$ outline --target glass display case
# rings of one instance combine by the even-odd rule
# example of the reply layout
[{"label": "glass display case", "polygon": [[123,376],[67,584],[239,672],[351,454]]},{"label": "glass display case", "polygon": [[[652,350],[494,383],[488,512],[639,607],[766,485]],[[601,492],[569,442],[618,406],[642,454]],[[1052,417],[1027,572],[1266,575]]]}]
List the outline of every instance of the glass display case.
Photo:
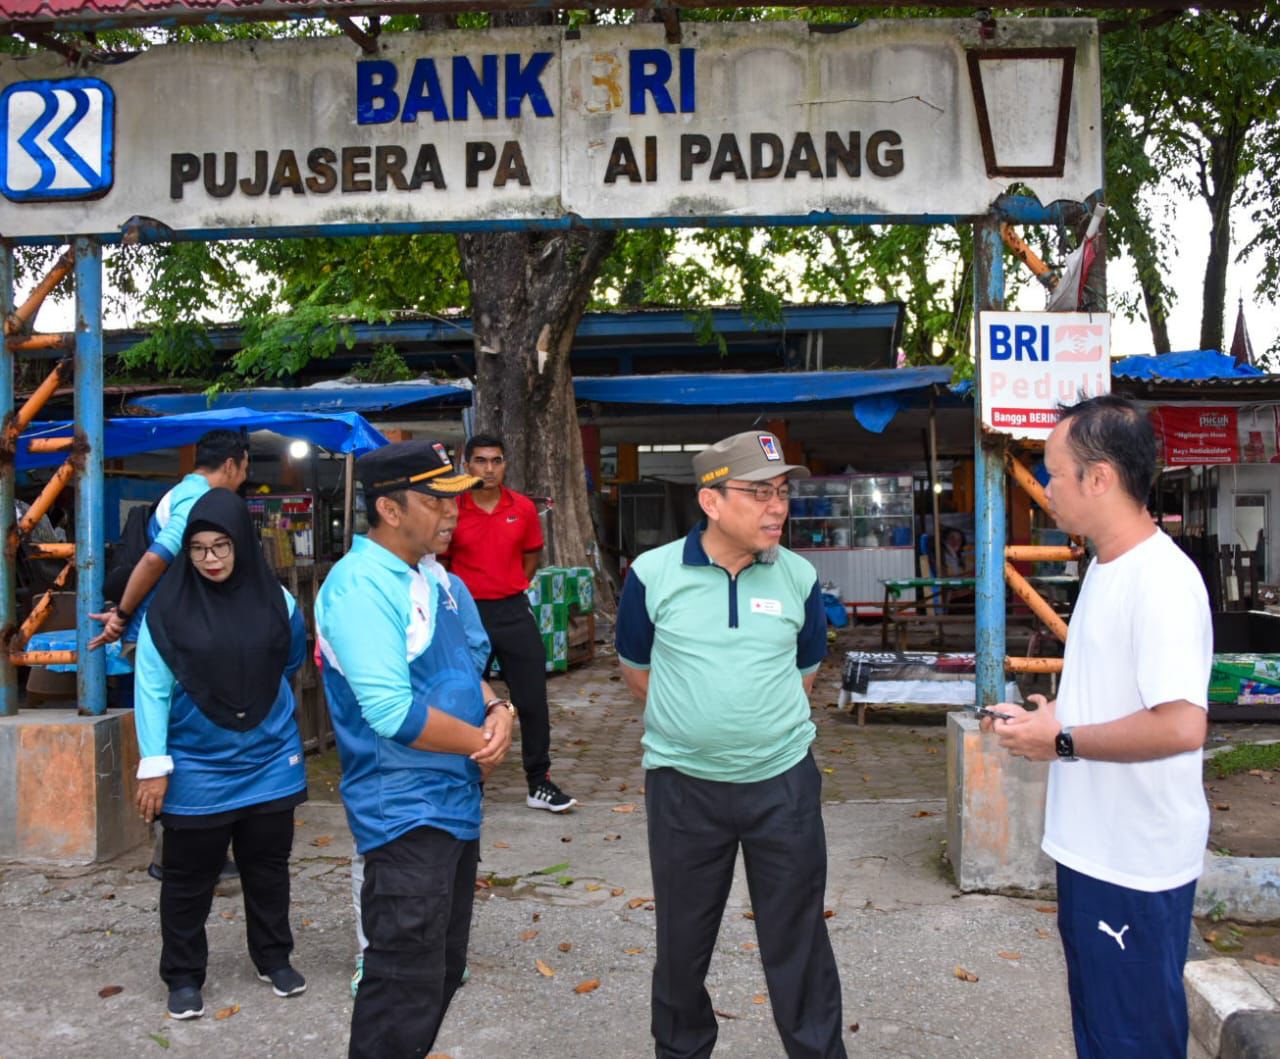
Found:
[{"label": "glass display case", "polygon": [[913,478],[911,474],[826,476],[794,480],[788,523],[791,549],[912,548],[914,535]]}]

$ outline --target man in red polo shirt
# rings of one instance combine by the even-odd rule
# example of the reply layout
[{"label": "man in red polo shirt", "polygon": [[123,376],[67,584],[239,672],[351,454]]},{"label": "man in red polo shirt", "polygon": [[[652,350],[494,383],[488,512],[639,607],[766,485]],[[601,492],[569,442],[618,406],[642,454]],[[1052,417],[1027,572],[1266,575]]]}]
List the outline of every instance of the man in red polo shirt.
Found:
[{"label": "man in red polo shirt", "polygon": [[482,479],[482,487],[459,496],[458,519],[448,551],[449,566],[471,592],[520,720],[523,765],[528,783],[527,806],[561,813],[578,804],[550,780],[550,731],[545,672],[546,654],[526,593],[532,574],[536,571],[544,541],[537,513],[530,499],[503,486],[506,464],[502,439],[491,435],[474,435],[464,446],[466,472]]}]

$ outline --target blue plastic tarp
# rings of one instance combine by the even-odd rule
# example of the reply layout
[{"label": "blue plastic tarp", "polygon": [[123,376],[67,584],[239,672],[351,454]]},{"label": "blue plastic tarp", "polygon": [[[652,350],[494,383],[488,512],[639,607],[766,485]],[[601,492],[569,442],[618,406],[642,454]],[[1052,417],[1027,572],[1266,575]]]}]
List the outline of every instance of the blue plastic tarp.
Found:
[{"label": "blue plastic tarp", "polygon": [[1112,361],[1112,377],[1136,380],[1202,380],[1262,376],[1265,372],[1248,364],[1236,365],[1233,356],[1210,350],[1168,353],[1150,356],[1132,356]]},{"label": "blue plastic tarp", "polygon": [[[208,431],[215,429],[269,430],[285,436],[302,439],[333,452],[360,454],[387,445],[387,439],[361,416],[353,412],[335,414],[260,412],[241,406],[191,414],[106,420],[104,431],[104,459],[117,458],[138,453],[192,444]],[[28,444],[32,439],[65,437],[73,435],[73,423],[63,422],[40,423],[21,434],[16,462],[19,469],[59,465],[65,458],[65,453],[30,453]]]},{"label": "blue plastic tarp", "polygon": [[575,378],[574,382],[575,398],[603,403],[696,406],[754,405],[762,407],[853,400],[852,412],[865,429],[879,434],[904,405],[906,393],[949,383],[952,374],[949,366],[882,370],[737,374],[729,373]]},{"label": "blue plastic tarp", "polygon": [[202,393],[183,393],[148,395],[130,400],[128,407],[165,415],[201,412],[211,409],[237,408],[271,412],[305,412],[328,413],[381,411],[426,402],[450,401],[465,405],[471,404],[471,389],[463,386],[427,383],[397,383],[393,384],[360,384],[304,387],[300,388],[267,388],[232,391],[210,398]]}]

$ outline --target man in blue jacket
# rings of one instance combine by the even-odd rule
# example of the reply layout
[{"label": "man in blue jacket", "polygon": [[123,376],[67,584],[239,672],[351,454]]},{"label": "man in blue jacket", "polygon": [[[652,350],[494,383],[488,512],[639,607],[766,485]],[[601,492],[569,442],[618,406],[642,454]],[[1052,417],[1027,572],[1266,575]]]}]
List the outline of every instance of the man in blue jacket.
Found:
[{"label": "man in blue jacket", "polygon": [[414,440],[388,446],[363,456],[355,465],[365,492],[370,530],[332,570],[318,596],[315,610],[324,681],[343,769],[341,792],[357,851],[366,858],[361,921],[368,940],[363,976],[352,1013],[350,1057],[419,1058],[429,1052],[465,967],[478,854],[482,779],[505,757],[511,737],[515,708],[493,694],[479,677],[469,653],[465,626],[437,579],[425,576],[418,563],[457,522],[457,496],[480,481],[455,471],[441,443]]}]

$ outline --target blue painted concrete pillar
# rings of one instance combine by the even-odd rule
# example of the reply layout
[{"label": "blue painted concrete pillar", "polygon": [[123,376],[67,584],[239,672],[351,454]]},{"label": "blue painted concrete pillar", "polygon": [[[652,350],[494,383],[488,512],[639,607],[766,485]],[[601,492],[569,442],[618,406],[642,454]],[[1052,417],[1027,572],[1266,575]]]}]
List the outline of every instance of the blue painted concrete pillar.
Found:
[{"label": "blue painted concrete pillar", "polygon": [[997,216],[991,215],[974,224],[975,391],[975,505],[976,559],[976,702],[984,705],[1004,700],[1005,677],[1004,662],[1006,653],[1004,557],[1006,534],[1004,457],[1006,441],[1004,435],[986,434],[981,425],[981,329],[976,326],[978,312],[1004,309],[1005,285],[1002,243]]},{"label": "blue painted concrete pillar", "polygon": [[74,406],[77,438],[87,448],[76,483],[77,662],[77,696],[81,712],[97,715],[106,712],[106,666],[104,650],[87,651],[88,641],[95,635],[96,627],[88,615],[101,610],[103,597],[104,509],[103,442],[104,438],[102,297],[102,250],[98,241],[80,236],[74,241],[76,302],[74,372]]},{"label": "blue painted concrete pillar", "polygon": [[[6,426],[15,411],[14,360],[0,327],[0,418]],[[0,555],[0,628],[12,628],[16,618],[16,568],[13,559]],[[16,522],[15,501],[15,466],[12,460],[0,460],[0,533],[6,542],[9,530]],[[0,321],[7,319],[14,309],[14,286],[15,268],[12,248],[7,244],[0,244]],[[0,651],[0,716],[15,716],[18,711],[16,669],[8,662],[8,652]]]}]

